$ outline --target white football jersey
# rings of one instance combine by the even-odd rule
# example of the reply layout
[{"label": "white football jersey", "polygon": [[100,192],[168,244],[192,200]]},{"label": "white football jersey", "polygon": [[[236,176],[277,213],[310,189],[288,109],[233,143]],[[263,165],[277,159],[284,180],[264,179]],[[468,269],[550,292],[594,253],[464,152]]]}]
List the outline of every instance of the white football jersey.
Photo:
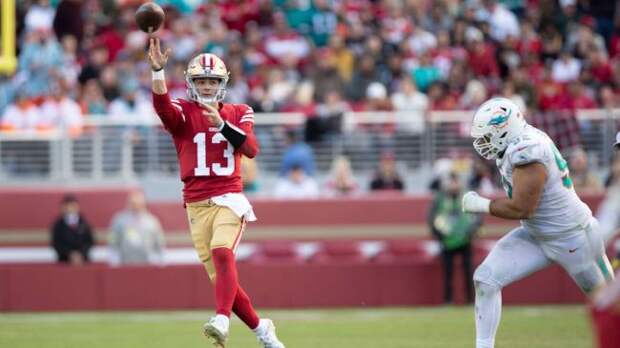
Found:
[{"label": "white football jersey", "polygon": [[569,174],[568,165],[553,142],[546,133],[528,125],[524,133],[509,144],[503,156],[496,160],[502,179],[503,186],[509,197],[512,197],[513,180],[512,175],[514,167],[534,162],[539,162],[547,168],[547,179],[536,211],[531,219],[521,220],[522,225],[530,230],[533,234],[543,237],[553,237],[566,232],[573,231],[588,224],[592,214],[588,206],[580,200],[575,191]]}]

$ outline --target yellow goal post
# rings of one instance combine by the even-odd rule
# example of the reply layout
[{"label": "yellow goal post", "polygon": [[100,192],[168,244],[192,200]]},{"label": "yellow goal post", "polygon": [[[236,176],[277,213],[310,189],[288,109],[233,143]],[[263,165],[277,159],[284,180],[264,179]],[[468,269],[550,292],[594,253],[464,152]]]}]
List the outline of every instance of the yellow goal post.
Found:
[{"label": "yellow goal post", "polygon": [[15,70],[17,66],[17,61],[15,49],[16,31],[15,27],[16,15],[15,0],[0,0],[0,20],[1,24],[0,33],[0,40],[1,44],[0,49],[0,74],[12,74]]}]

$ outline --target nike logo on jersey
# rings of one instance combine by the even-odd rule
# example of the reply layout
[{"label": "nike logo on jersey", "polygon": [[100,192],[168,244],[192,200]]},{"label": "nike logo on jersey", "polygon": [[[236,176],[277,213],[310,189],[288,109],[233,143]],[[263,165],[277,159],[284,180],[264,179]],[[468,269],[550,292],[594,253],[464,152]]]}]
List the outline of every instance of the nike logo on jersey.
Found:
[{"label": "nike logo on jersey", "polygon": [[573,248],[575,249],[569,249],[569,253],[573,253],[577,250],[579,249],[577,248]]}]

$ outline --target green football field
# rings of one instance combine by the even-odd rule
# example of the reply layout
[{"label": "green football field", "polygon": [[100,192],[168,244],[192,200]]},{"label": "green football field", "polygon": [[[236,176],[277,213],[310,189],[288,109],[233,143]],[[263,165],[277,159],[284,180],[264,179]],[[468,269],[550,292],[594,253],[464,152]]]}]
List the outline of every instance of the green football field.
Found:
[{"label": "green football field", "polygon": [[[323,348],[406,347],[474,347],[474,325],[472,307],[423,307],[419,308],[261,311],[264,315],[274,319],[280,338],[288,348]],[[171,312],[108,312],[0,314],[0,347],[92,348],[103,347],[108,348],[211,347],[210,343],[201,335],[201,326],[211,313],[206,311],[175,311]],[[563,347],[592,348],[592,336],[586,310],[581,306],[543,306],[539,307],[505,307],[495,347],[526,348]],[[259,347],[253,335],[239,321],[234,319],[228,347]]]}]

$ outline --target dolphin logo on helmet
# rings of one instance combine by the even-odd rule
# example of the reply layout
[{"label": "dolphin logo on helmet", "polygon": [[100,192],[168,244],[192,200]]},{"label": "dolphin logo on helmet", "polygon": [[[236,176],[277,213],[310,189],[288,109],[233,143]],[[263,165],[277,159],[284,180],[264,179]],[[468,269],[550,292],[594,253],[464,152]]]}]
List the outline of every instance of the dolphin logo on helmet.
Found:
[{"label": "dolphin logo on helmet", "polygon": [[512,100],[505,98],[493,98],[483,103],[474,114],[470,135],[474,138],[473,146],[480,156],[486,159],[496,159],[508,146],[511,141],[521,135],[527,124],[519,107]]}]

